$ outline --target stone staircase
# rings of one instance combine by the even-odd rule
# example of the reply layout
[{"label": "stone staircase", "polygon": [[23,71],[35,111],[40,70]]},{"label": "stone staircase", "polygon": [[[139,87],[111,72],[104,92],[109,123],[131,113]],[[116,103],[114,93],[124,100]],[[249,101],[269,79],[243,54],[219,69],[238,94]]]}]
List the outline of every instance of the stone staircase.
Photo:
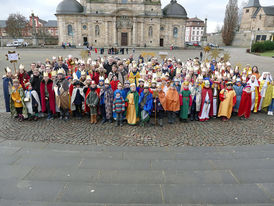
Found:
[{"label": "stone staircase", "polygon": [[274,206],[274,145],[245,146],[237,147],[192,147],[170,148],[142,147],[112,147],[68,145],[37,143],[4,140],[0,144],[0,206],[113,206],[119,205],[130,206],[156,206],[166,205],[175,206],[205,205],[212,206],[219,205],[244,206],[248,205],[259,206]]}]

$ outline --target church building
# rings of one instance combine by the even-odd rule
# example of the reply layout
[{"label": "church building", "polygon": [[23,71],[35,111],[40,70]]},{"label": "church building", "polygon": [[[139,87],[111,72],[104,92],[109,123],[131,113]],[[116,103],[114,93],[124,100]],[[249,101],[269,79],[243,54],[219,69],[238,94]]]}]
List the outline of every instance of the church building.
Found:
[{"label": "church building", "polygon": [[178,4],[176,0],[173,0],[162,10],[160,0],[80,0],[80,2],[73,0],[64,0],[57,6],[56,13],[58,23],[59,39],[59,44],[63,43],[70,43],[73,45],[84,45],[85,43],[97,47],[108,47],[112,46],[117,47],[168,47],[172,46],[180,47],[184,47],[185,37],[186,22],[188,18],[186,10],[182,5]]},{"label": "church building", "polygon": [[262,35],[264,39],[258,39],[261,40],[272,40],[273,39],[274,29],[274,5],[272,6],[261,6],[259,0],[249,0],[248,4],[244,7],[243,11],[242,22],[241,20],[240,30],[243,31],[255,31],[259,34],[261,30],[268,33],[268,35]]}]

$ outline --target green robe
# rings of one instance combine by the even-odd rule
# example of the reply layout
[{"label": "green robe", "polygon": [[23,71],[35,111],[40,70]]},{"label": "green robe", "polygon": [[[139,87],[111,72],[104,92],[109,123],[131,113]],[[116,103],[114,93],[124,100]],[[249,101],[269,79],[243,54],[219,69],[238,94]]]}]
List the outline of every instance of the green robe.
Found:
[{"label": "green robe", "polygon": [[189,107],[190,103],[189,100],[190,102],[190,98],[191,92],[188,90],[184,90],[181,92],[183,105],[180,108],[180,118],[183,119],[188,119]]},{"label": "green robe", "polygon": [[94,91],[91,90],[87,97],[86,102],[87,105],[92,105],[88,108],[90,108],[90,115],[97,115],[97,106],[99,102],[99,99],[95,89]]}]

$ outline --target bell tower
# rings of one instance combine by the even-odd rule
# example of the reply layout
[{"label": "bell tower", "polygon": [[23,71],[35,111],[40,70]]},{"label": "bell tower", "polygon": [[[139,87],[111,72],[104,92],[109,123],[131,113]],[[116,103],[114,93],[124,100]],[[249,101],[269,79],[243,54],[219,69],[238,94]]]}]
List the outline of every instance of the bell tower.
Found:
[{"label": "bell tower", "polygon": [[252,22],[252,18],[255,13],[258,12],[258,11],[261,7],[259,0],[249,0],[248,4],[243,8],[243,13],[240,28],[240,30],[244,31],[248,31],[253,30],[252,25],[251,27]]}]

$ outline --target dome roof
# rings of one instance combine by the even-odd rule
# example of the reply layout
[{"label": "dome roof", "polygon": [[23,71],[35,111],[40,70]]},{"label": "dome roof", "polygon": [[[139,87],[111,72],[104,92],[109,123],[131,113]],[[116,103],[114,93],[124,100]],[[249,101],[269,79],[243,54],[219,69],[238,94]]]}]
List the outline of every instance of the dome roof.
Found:
[{"label": "dome roof", "polygon": [[187,13],[185,9],[182,5],[178,4],[176,0],[171,0],[171,1],[163,10],[163,15],[167,17],[174,17],[187,18]]},{"label": "dome roof", "polygon": [[82,13],[84,10],[83,6],[77,1],[75,0],[63,0],[63,1],[58,4],[60,5],[58,5],[56,10],[56,14],[75,14]]}]

